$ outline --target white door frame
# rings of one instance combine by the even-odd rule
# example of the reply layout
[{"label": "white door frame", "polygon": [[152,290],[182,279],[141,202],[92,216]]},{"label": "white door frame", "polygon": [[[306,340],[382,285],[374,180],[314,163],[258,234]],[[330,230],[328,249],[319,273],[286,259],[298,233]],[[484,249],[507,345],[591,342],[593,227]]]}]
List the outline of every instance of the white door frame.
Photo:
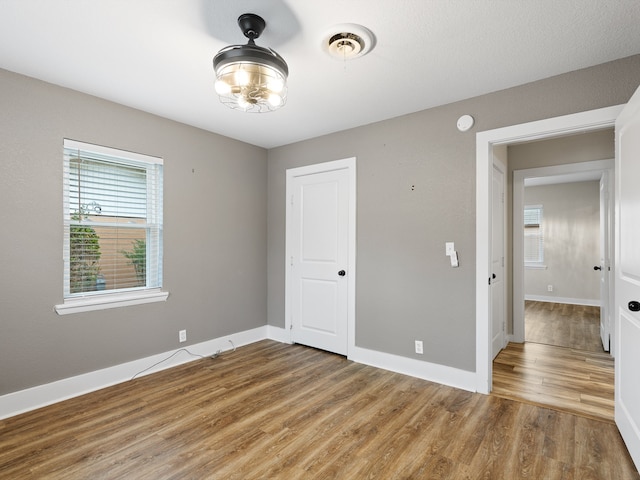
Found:
[{"label": "white door frame", "polygon": [[[513,172],[513,257],[513,333],[510,337],[512,341],[520,343],[525,342],[524,302],[525,298],[524,285],[524,253],[523,234],[524,220],[523,216],[525,180],[529,178],[535,178],[576,174],[580,173],[593,172],[598,174],[598,179],[607,171],[613,172],[614,159],[574,163],[545,167],[517,170]],[[600,301],[609,303],[609,298],[604,298]],[[613,231],[608,231],[607,235],[611,236]],[[600,224],[601,229],[607,227]]]},{"label": "white door frame", "polygon": [[292,297],[291,256],[292,214],[293,179],[300,176],[345,169],[349,172],[349,195],[348,230],[349,228],[347,271],[346,279],[348,283],[347,342],[347,356],[354,351],[355,344],[356,274],[356,157],[349,158],[289,169],[286,170],[286,179],[285,262],[285,326],[287,341],[293,343],[291,334],[292,328],[292,310],[291,305]]},{"label": "white door frame", "polygon": [[505,145],[522,142],[562,136],[613,127],[618,114],[622,111],[623,105],[610,107],[491,130],[476,133],[476,390],[481,393],[490,394],[492,383],[491,336],[490,321],[490,295],[488,280],[490,275],[491,191],[493,160],[493,147],[497,145]]}]

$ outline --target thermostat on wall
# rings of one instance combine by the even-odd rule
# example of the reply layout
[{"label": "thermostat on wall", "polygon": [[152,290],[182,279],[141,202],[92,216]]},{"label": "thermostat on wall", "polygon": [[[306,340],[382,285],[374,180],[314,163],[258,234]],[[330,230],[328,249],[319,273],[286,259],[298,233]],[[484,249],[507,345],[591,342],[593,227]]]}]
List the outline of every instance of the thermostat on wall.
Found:
[{"label": "thermostat on wall", "polygon": [[459,131],[464,132],[469,130],[474,124],[474,119],[472,116],[468,115],[463,115],[458,119],[457,123],[457,127]]}]

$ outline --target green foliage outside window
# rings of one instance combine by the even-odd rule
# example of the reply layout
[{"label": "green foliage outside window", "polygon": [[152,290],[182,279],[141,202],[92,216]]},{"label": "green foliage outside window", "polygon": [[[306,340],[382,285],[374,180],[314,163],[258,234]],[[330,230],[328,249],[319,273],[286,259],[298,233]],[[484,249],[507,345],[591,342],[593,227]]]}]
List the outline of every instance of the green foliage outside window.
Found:
[{"label": "green foliage outside window", "polygon": [[[99,260],[101,255],[99,243],[99,237],[91,226],[72,224],[70,227],[70,293],[90,292],[96,290],[97,279],[100,272]],[[73,220],[80,220],[82,214],[77,214],[72,217]]]},{"label": "green foliage outside window", "polygon": [[142,286],[146,285],[146,241],[143,239],[137,239],[133,242],[133,246],[132,250],[120,252],[128,259],[130,264],[134,267],[138,284]]}]

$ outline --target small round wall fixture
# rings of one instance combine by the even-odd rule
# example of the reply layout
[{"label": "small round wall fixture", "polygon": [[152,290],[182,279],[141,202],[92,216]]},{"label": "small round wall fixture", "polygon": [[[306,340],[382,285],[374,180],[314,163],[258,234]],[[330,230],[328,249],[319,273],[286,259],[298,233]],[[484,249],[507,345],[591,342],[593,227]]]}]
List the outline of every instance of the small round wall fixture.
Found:
[{"label": "small round wall fixture", "polygon": [[327,30],[323,37],[321,46],[324,51],[333,58],[344,61],[354,59],[365,55],[371,51],[375,45],[375,38],[371,31],[364,27],[356,24],[339,24]]},{"label": "small round wall fixture", "polygon": [[474,118],[470,115],[462,115],[457,121],[457,127],[459,131],[464,132],[468,131],[469,130],[473,127],[474,123]]},{"label": "small round wall fixture", "polygon": [[265,29],[266,23],[260,16],[248,13],[241,15],[238,19],[238,24],[243,33],[249,40],[246,45],[234,45],[223,48],[213,57],[213,66],[216,76],[215,89],[222,103],[230,108],[255,113],[274,111],[285,104],[287,95],[286,81],[288,76],[288,66],[284,59],[272,49],[256,46],[255,41]]}]

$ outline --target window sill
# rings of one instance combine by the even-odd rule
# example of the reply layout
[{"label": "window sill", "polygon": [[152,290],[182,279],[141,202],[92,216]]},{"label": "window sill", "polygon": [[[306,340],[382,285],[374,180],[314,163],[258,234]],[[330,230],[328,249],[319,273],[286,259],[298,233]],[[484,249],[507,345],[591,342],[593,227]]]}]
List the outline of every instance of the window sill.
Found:
[{"label": "window sill", "polygon": [[525,264],[525,269],[542,270],[546,270],[547,268],[547,266],[543,264]]},{"label": "window sill", "polygon": [[153,291],[133,292],[99,295],[66,300],[65,303],[54,306],[54,310],[58,315],[62,315],[114,308],[135,305],[165,301],[169,297],[169,292],[165,292],[158,290]]}]

